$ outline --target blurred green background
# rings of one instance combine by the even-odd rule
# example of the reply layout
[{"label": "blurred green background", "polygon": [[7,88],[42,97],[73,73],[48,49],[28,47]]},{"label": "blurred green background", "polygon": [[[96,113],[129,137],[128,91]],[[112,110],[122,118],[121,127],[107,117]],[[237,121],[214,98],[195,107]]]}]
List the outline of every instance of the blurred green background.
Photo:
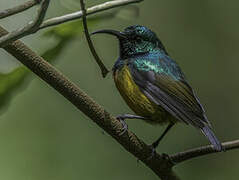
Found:
[{"label": "blurred green background", "polygon": [[[0,113],[0,179],[9,180],[47,180],[110,179],[119,180],[126,179],[133,180],[158,179],[153,173],[134,157],[127,152],[108,135],[103,133],[101,129],[54,90],[36,76],[25,71],[8,76],[20,64],[1,48],[0,53]],[[239,116],[238,112],[239,100],[239,85],[238,81],[239,73],[239,53],[238,49],[239,37],[239,10],[239,1],[210,0],[193,1],[189,0],[145,1],[139,4],[107,11],[94,15],[89,18],[90,31],[106,28],[121,30],[130,25],[137,24],[145,25],[156,32],[166,47],[171,56],[178,62],[184,71],[189,81],[196,91],[203,105],[219,139],[223,141],[238,139]],[[34,50],[49,60],[54,60],[55,66],[110,112],[115,115],[131,111],[122,100],[114,85],[110,74],[103,80],[99,70],[90,53],[86,42],[82,34],[81,22],[79,21],[74,24],[68,23],[69,27],[78,26],[77,32],[71,32],[72,28],[68,31],[65,25],[55,29],[48,29],[21,39]],[[184,179],[203,180],[211,180],[238,179],[239,151],[235,150],[224,153],[209,155],[188,161],[176,166],[175,171]],[[173,153],[200,146],[208,143],[201,133],[191,127],[179,124],[167,135],[158,148],[158,152]],[[93,38],[97,51],[104,61],[108,68],[112,67],[118,55],[118,42],[113,37],[101,35]],[[158,137],[165,127],[155,126],[155,127],[138,120],[132,121],[128,120],[129,129],[149,144]],[[47,14],[47,18],[66,14],[80,9],[79,2],[75,0],[52,1]],[[4,19],[0,20],[0,24],[10,31],[24,25],[34,17],[36,8],[32,8],[26,12]],[[23,0],[0,0],[0,11],[24,2]],[[105,1],[86,1],[87,6]],[[46,32],[48,36],[42,36]],[[10,86],[7,82],[13,82]],[[18,82],[23,82],[20,86]]]}]

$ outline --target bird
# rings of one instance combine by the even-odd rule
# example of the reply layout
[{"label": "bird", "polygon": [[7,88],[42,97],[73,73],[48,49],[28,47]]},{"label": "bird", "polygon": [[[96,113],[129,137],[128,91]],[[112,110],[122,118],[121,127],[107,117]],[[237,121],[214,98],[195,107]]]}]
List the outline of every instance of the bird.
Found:
[{"label": "bird", "polygon": [[93,32],[92,35],[102,33],[113,35],[119,40],[119,57],[112,68],[115,85],[122,97],[135,114],[123,114],[116,117],[123,122],[127,119],[141,119],[154,125],[157,124],[168,124],[166,128],[161,135],[151,146],[155,150],[163,138],[174,125],[180,122],[190,125],[201,131],[213,146],[216,151],[223,151],[222,145],[213,132],[211,124],[206,116],[205,111],[198,98],[195,92],[189,84],[184,74],[179,66],[169,55],[165,47],[155,33],[147,27],[140,25],[133,25],[126,28],[122,31],[108,29],[100,30]]}]

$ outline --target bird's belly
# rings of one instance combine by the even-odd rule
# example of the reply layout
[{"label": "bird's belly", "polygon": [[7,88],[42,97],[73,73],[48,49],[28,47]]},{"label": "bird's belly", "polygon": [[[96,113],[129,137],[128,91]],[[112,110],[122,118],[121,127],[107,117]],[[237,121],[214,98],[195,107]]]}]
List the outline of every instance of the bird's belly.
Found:
[{"label": "bird's belly", "polygon": [[117,88],[123,98],[131,109],[138,115],[149,118],[149,122],[154,123],[161,123],[166,122],[169,120],[168,115],[162,108],[151,101],[143,94],[133,80],[131,75],[127,66],[126,65],[121,69],[116,71],[114,75],[114,80]]}]

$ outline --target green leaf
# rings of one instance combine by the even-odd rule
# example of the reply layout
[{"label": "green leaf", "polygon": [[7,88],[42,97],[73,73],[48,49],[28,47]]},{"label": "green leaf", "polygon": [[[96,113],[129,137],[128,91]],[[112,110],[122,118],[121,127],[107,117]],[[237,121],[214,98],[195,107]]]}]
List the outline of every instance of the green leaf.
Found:
[{"label": "green leaf", "polygon": [[15,90],[18,89],[19,85],[21,85],[27,76],[29,72],[25,67],[18,67],[11,72],[6,74],[0,73],[0,109],[6,105],[7,104],[8,104],[10,98]]}]

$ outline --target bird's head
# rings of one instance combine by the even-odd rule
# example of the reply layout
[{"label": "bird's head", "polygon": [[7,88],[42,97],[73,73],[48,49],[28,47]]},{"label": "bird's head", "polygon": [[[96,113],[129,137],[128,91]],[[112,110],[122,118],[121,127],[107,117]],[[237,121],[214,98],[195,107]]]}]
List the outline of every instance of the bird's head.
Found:
[{"label": "bird's head", "polygon": [[159,49],[163,51],[163,52],[167,54],[167,53],[164,47],[161,42],[156,35],[156,34],[149,29],[147,27],[138,25],[134,25],[134,26],[127,27],[124,31],[120,32],[121,31],[111,30],[101,30],[91,33],[93,34],[104,33],[113,35],[117,37],[119,41],[120,47],[120,57],[124,59],[128,58],[135,55],[140,54],[146,53],[152,51]]}]

